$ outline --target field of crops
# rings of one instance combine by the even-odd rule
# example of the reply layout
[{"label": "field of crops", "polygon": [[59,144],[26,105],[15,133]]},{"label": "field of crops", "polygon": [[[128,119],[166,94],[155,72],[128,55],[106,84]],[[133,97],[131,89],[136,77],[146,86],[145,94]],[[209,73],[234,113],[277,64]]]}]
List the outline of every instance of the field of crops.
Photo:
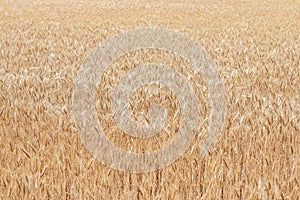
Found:
[{"label": "field of crops", "polygon": [[[248,0],[241,1],[233,0],[202,0],[198,1],[158,0],[97,1],[53,0],[55,1],[0,0],[0,199],[300,199],[300,0],[282,0],[270,1]],[[199,157],[200,148],[204,138],[208,132],[210,107],[208,99],[209,95],[201,76],[190,74],[191,66],[170,53],[157,50],[131,52],[121,57],[112,64],[102,77],[95,96],[98,118],[106,136],[117,146],[126,150],[136,152],[146,152],[156,150],[167,144],[177,132],[180,121],[180,107],[172,91],[152,85],[148,85],[134,92],[131,98],[132,108],[132,118],[139,123],[147,122],[148,112],[147,107],[153,102],[164,105],[168,110],[167,129],[152,137],[141,139],[129,136],[119,130],[111,116],[110,110],[111,94],[121,76],[137,65],[146,62],[168,62],[189,80],[200,103],[201,113],[199,131],[188,150],[172,164],[154,172],[144,173],[132,173],[115,170],[93,158],[81,141],[79,131],[75,122],[72,101],[75,80],[84,61],[97,46],[113,35],[129,30],[148,27],[156,27],[179,31],[202,46],[215,64],[226,90],[227,110],[225,123],[218,142],[211,154],[203,158]]]}]

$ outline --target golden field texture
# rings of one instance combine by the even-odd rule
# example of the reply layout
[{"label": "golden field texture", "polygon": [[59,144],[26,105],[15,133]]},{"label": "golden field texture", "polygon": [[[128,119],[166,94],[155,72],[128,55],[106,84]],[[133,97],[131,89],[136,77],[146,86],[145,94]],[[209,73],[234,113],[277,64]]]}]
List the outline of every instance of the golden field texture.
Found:
[{"label": "golden field texture", "polygon": [[[283,0],[271,1],[221,1],[209,0],[183,2],[174,0],[162,1],[115,1],[99,2],[94,0],[86,1],[36,1],[22,0],[8,1],[0,0],[0,199],[300,199],[300,1]],[[72,111],[72,94],[75,80],[79,69],[91,51],[110,36],[124,31],[144,27],[155,27],[168,28],[183,33],[202,46],[216,65],[226,89],[227,107],[227,119],[220,138],[212,153],[204,158],[199,158],[199,150],[204,137],[207,133],[208,120],[210,110],[207,91],[201,77],[192,76],[191,82],[203,110],[198,135],[186,153],[169,166],[151,173],[131,173],[114,170],[93,158],[81,142]],[[150,61],[168,62],[186,77],[189,73],[190,65],[168,53],[157,50],[132,52],[124,56],[111,65],[102,78],[96,93],[97,110],[100,123],[108,138],[119,147],[137,152],[153,151],[162,147],[175,135],[180,123],[176,111],[180,110],[173,93],[166,88],[161,90],[154,85],[149,85],[135,92],[132,96],[132,118],[141,123],[147,119],[147,114],[141,114],[148,105],[154,102],[165,105],[169,111],[168,122],[169,132],[163,131],[154,137],[145,140],[133,138],[118,130],[109,113],[110,94],[122,74],[131,69],[132,65]]]}]

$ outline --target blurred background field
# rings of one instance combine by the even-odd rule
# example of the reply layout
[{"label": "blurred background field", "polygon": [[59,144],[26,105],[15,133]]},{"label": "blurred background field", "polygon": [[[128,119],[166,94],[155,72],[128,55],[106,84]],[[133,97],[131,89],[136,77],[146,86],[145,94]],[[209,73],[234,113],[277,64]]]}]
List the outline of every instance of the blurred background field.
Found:
[{"label": "blurred background field", "polygon": [[[40,1],[18,0],[8,1],[0,0],[0,199],[300,199],[300,1],[260,1],[256,0],[232,1],[213,0],[191,1],[104,1]],[[220,139],[211,155],[201,160],[198,155],[201,142],[207,131],[208,126],[205,121],[200,128],[201,132],[187,152],[171,165],[152,173],[132,174],[113,170],[94,159],[81,143],[72,112],[72,97],[73,85],[79,69],[90,52],[109,36],[128,30],[145,27],[158,27],[178,30],[194,40],[205,49],[216,65],[226,88],[228,103],[227,120]],[[138,142],[115,134],[107,123],[107,135],[118,145],[128,149],[127,144],[135,148]],[[209,117],[208,93],[200,88],[199,93],[203,98],[204,118]],[[165,101],[166,106],[177,108],[171,101]],[[118,68],[125,56],[112,69]],[[171,125],[175,131],[177,121]],[[97,98],[104,98],[99,91]],[[139,52],[137,56],[143,57],[143,52]],[[106,117],[100,113],[99,120]]]}]

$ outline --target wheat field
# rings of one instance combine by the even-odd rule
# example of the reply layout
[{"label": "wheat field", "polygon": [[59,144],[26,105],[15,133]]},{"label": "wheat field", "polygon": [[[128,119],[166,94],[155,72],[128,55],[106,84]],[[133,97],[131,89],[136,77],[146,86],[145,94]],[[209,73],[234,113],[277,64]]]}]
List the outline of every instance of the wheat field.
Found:
[{"label": "wheat field", "polygon": [[[56,0],[52,1],[0,0],[0,199],[264,199],[300,199],[300,0],[283,0],[267,1],[249,0],[245,1],[229,0],[210,0],[192,1],[166,0],[162,1],[152,0],[102,1],[90,0],[86,1]],[[128,30],[145,27],[161,27],[179,31],[192,39],[202,46],[215,64],[226,89],[227,107],[226,121],[217,144],[211,154],[203,158],[199,158],[199,150],[208,128],[207,118],[209,114],[208,94],[201,77],[192,77],[191,84],[195,87],[203,109],[201,115],[203,123],[199,126],[199,132],[189,149],[172,164],[154,172],[146,173],[131,173],[114,170],[93,158],[81,141],[72,110],[72,96],[75,79],[80,68],[93,49],[112,35]],[[132,114],[135,121],[143,121],[148,116],[139,114],[152,101],[164,104],[169,110],[168,123],[170,134],[163,132],[154,138],[143,140],[130,137],[115,128],[114,122],[109,115],[110,88],[116,85],[121,73],[128,72],[135,57],[141,63],[151,60],[166,60],[186,76],[191,68],[188,64],[173,55],[158,50],[133,52],[118,59],[103,76],[95,97],[98,102],[98,117],[107,137],[117,145],[125,149],[135,151],[152,151],[162,147],[175,135],[179,124],[179,118],[174,116],[179,107],[174,95],[167,89],[159,90],[154,84],[136,91],[132,97],[133,105]],[[160,94],[158,98],[149,98],[156,90]]]}]

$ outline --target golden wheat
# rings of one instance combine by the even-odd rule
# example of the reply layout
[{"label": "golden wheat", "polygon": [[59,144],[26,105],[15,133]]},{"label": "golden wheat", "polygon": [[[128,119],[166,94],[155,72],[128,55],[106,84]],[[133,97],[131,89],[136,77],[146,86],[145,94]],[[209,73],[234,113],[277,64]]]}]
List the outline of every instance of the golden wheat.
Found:
[{"label": "golden wheat", "polygon": [[[108,1],[99,3],[98,1],[32,1],[24,0],[8,1],[0,0],[0,199],[300,199],[300,39],[300,1],[232,1],[189,1],[185,3],[173,0],[159,1]],[[202,89],[196,93],[203,109],[203,123],[199,129],[202,134],[197,137],[188,151],[171,165],[152,173],[132,174],[113,170],[93,159],[81,142],[74,121],[71,104],[74,81],[80,67],[91,51],[110,36],[123,31],[142,27],[159,27],[177,30],[187,35],[203,47],[215,63],[226,88],[228,103],[227,120],[220,139],[211,155],[201,159],[198,155],[203,137],[207,132],[208,123],[204,120],[209,114],[208,95],[201,77],[191,77],[193,87]],[[164,145],[175,134],[178,124],[175,111],[179,107],[171,91],[162,88],[160,98],[150,99],[151,94],[158,90],[153,85],[132,95],[132,102],[139,102],[132,107],[133,118],[141,122],[147,120],[145,116],[137,114],[150,102],[159,102],[169,107],[171,117],[168,121],[169,133],[164,132],[154,140],[139,141],[122,134],[116,135],[112,118],[98,110],[98,116],[109,138],[118,146],[135,151],[151,151]],[[100,103],[96,105],[105,111],[109,111],[109,95],[119,76],[130,69],[130,59],[137,57],[141,63],[150,59],[161,59],[172,64],[184,75],[188,75],[190,67],[178,58],[159,51],[152,52],[136,52],[122,57],[111,66],[103,77],[95,98]]]}]

